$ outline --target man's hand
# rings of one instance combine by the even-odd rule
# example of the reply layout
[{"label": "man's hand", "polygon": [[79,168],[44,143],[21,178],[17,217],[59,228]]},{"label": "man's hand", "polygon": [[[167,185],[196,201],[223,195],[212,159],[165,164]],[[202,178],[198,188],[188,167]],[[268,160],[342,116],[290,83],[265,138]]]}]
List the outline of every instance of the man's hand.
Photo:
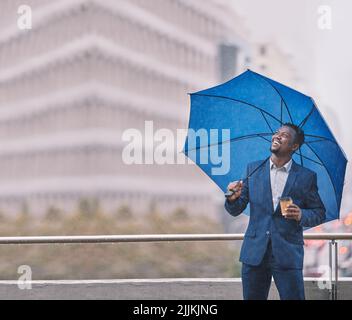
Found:
[{"label": "man's hand", "polygon": [[300,208],[296,205],[294,204],[292,204],[287,207],[286,212],[285,218],[290,219],[296,220],[298,222],[300,221],[302,216],[302,212]]},{"label": "man's hand", "polygon": [[236,200],[240,197],[242,190],[243,185],[243,181],[242,180],[240,181],[231,182],[228,186],[227,189],[229,191],[233,191],[233,194],[229,197],[226,198],[231,202],[235,201]]}]

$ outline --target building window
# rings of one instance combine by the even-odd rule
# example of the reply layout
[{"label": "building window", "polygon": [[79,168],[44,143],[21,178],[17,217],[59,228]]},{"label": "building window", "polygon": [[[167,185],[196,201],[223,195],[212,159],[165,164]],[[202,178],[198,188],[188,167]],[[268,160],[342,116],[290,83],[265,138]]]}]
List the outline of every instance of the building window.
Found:
[{"label": "building window", "polygon": [[260,46],[260,47],[259,51],[261,56],[265,56],[267,52],[267,49],[265,45],[264,45]]},{"label": "building window", "polygon": [[235,76],[237,71],[238,57],[238,51],[239,53],[238,47],[234,45],[222,44],[221,44],[218,49],[219,61],[219,71],[220,81],[226,81],[231,79]]}]

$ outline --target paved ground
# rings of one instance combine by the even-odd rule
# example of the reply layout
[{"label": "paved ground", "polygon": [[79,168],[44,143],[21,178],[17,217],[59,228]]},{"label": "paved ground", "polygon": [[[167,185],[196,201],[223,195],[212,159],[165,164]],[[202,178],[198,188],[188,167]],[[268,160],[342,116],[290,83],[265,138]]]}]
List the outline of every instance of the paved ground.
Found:
[{"label": "paved ground", "polygon": [[[17,281],[0,281],[0,299],[123,299],[154,299],[158,300],[167,299],[193,299],[200,300],[223,299],[238,300],[242,299],[241,279],[226,279],[147,279],[125,280],[86,280],[40,281],[32,281],[30,284],[33,289],[19,289]],[[329,291],[320,289],[317,282],[313,279],[306,279],[305,284],[307,299],[329,299]],[[338,286],[340,299],[352,299],[352,279],[342,279]],[[270,299],[278,299],[277,290],[273,284],[270,294]]]}]

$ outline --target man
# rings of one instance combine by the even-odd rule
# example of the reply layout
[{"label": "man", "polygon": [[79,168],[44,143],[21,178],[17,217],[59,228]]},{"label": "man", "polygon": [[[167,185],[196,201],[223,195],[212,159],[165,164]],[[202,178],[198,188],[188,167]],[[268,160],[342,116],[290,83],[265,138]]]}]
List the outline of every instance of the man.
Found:
[{"label": "man", "polygon": [[[318,193],[316,173],[299,165],[292,160],[292,155],[304,142],[304,132],[298,127],[290,123],[286,123],[272,135],[271,156],[268,160],[250,163],[247,168],[247,176],[253,173],[247,180],[231,182],[228,186],[228,190],[234,193],[226,199],[225,209],[233,216],[237,216],[243,212],[249,202],[250,204],[250,218],[241,251],[243,295],[245,300],[267,300],[272,278],[273,277],[282,300],[304,300],[303,261],[304,252],[303,227],[313,227],[322,223],[325,218],[325,208]],[[286,216],[282,215],[279,202],[280,196],[290,196],[294,202],[286,209]]]}]

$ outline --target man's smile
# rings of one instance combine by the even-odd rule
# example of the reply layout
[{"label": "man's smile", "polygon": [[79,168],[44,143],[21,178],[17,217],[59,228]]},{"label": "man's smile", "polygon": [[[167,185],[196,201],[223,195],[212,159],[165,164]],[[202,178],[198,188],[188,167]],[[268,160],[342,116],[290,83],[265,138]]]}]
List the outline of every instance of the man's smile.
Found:
[{"label": "man's smile", "polygon": [[272,146],[280,146],[281,145],[281,141],[280,141],[277,139],[273,139]]}]

